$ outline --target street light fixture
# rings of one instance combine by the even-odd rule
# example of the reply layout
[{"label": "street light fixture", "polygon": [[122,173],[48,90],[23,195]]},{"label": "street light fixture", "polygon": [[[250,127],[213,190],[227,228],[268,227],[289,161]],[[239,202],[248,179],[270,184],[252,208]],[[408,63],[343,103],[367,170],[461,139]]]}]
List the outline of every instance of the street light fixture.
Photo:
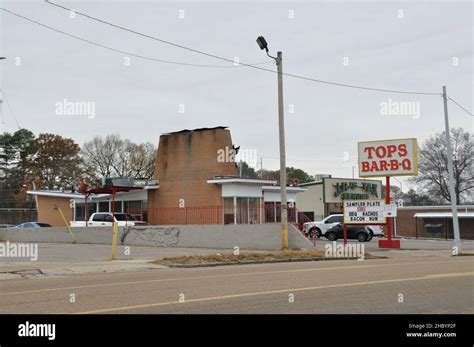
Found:
[{"label": "street light fixture", "polygon": [[269,53],[268,44],[263,36],[259,36],[256,41],[259,46],[261,50],[265,50],[267,55],[268,56],[276,61],[277,66],[278,64],[278,58],[270,55]]},{"label": "street light fixture", "polygon": [[265,49],[267,53],[268,51],[268,45],[264,37],[263,36],[259,36],[256,41],[262,51],[264,49]]},{"label": "street light fixture", "polygon": [[287,179],[286,174],[286,157],[285,142],[284,119],[283,96],[283,82],[282,59],[282,51],[277,52],[277,57],[274,57],[269,54],[268,45],[264,37],[263,36],[259,36],[256,41],[261,50],[265,50],[267,55],[268,56],[275,60],[278,72],[278,102],[279,136],[280,162],[280,178],[281,200],[281,249],[288,249],[288,228],[287,217],[288,213],[287,206],[287,198],[286,183]]}]

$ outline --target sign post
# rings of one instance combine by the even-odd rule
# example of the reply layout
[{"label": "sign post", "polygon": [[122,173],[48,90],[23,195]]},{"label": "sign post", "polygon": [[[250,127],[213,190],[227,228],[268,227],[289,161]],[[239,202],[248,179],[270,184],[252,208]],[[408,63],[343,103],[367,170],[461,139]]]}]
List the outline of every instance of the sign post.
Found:
[{"label": "sign post", "polygon": [[[400,139],[360,142],[358,144],[359,166],[359,177],[386,177],[386,188],[385,205],[390,206],[390,176],[416,176],[418,173],[417,142],[415,138],[407,138],[405,139]],[[390,214],[387,219],[386,232],[387,240],[379,240],[379,248],[400,248],[400,240],[392,240],[392,219]]]},{"label": "sign post", "polygon": [[343,229],[344,241],[344,245],[348,244],[347,243],[347,227],[346,223],[343,223]]},{"label": "sign post", "polygon": [[[393,221],[391,217],[387,217],[387,222],[386,227],[387,231],[386,236],[387,236],[387,240],[379,240],[379,248],[400,248],[400,240],[392,240],[392,221]],[[386,176],[386,194],[385,201],[386,205],[390,205],[391,201],[390,200],[390,176]]]},{"label": "sign post", "polygon": [[116,249],[117,239],[118,229],[118,225],[115,221],[115,189],[112,189],[112,233],[113,231],[112,238],[112,253],[111,260],[116,260]]}]

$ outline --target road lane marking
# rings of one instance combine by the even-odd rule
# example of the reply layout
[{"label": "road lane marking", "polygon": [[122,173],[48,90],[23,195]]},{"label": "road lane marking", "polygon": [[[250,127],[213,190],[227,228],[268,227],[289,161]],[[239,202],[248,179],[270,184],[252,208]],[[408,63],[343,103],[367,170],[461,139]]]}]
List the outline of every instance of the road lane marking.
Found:
[{"label": "road lane marking", "polygon": [[[141,284],[173,281],[188,280],[193,280],[215,278],[222,278],[238,276],[264,275],[269,274],[290,273],[305,272],[320,271],[352,269],[356,269],[360,268],[363,269],[373,267],[405,265],[439,264],[448,264],[455,263],[472,262],[473,260],[455,260],[447,262],[446,261],[432,262],[399,263],[388,263],[368,265],[346,266],[330,267],[303,269],[295,269],[271,271],[251,272],[241,273],[223,274],[199,276],[172,278],[149,280],[118,282],[100,284],[84,285],[50,288],[40,289],[21,291],[0,293],[0,297],[14,295],[40,293],[44,292],[57,291],[76,289],[86,289],[124,285]],[[278,263],[282,265],[287,263]]]},{"label": "road lane marking", "polygon": [[474,276],[474,272],[465,272],[461,273],[452,273],[433,275],[427,275],[419,277],[370,281],[346,283],[311,287],[291,288],[278,290],[255,292],[244,293],[227,295],[212,297],[193,299],[187,299],[184,303],[179,301],[174,301],[146,304],[126,306],[77,312],[76,314],[96,314],[123,311],[172,305],[179,304],[183,305],[189,303],[205,302],[230,299],[247,297],[268,295],[292,292],[298,292],[332,288],[337,288],[357,286],[380,284],[411,281],[429,280],[436,279],[458,277],[465,277]]},{"label": "road lane marking", "polygon": [[337,269],[348,269],[361,268],[374,267],[377,265],[361,265],[357,266],[350,266],[330,268],[332,267],[324,268],[300,269],[259,272],[225,274],[201,276],[170,278],[150,280],[119,282],[100,284],[77,286],[43,289],[24,291],[0,293],[0,296],[4,296],[13,295],[35,293],[40,292],[55,291],[75,289],[93,288],[100,287],[124,285],[136,284],[140,284],[171,281],[188,280],[215,278],[239,276],[260,275],[268,274],[301,272],[319,271]]},{"label": "road lane marking", "polygon": [[[307,291],[321,289],[346,287],[366,285],[381,284],[409,281],[425,280],[458,277],[463,277],[474,276],[474,272],[466,272],[462,273],[452,273],[432,275],[426,275],[419,277],[396,279],[382,280],[348,283],[300,288],[291,288],[278,290],[246,293],[228,295],[205,298],[193,299],[187,299],[185,303],[194,302],[202,302],[220,300],[253,296],[267,295],[291,292]],[[78,313],[83,314],[102,313],[111,312],[154,307],[177,304],[183,304],[182,302],[176,301],[170,301],[170,302],[136,305],[112,308],[78,312]]]}]

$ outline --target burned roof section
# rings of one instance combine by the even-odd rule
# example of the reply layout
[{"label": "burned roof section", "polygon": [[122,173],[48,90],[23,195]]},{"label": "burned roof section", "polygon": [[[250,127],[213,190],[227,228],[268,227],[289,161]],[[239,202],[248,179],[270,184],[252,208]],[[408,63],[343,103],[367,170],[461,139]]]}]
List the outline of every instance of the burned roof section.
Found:
[{"label": "burned roof section", "polygon": [[162,134],[162,136],[172,135],[176,134],[187,133],[205,131],[219,129],[228,129],[228,126],[215,126],[217,127],[206,128],[188,129],[184,129],[179,131],[167,133]]}]

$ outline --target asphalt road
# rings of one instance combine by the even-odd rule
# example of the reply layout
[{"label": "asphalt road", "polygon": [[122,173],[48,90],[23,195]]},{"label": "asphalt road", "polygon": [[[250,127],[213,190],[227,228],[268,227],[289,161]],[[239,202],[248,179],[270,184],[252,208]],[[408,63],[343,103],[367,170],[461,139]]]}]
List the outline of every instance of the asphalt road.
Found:
[{"label": "asphalt road", "polygon": [[38,279],[25,279],[4,281],[0,283],[0,313],[474,313],[474,256],[456,257],[418,257],[356,261],[329,261],[236,266],[225,266],[210,268],[176,269],[165,269],[106,274],[94,274]]}]

